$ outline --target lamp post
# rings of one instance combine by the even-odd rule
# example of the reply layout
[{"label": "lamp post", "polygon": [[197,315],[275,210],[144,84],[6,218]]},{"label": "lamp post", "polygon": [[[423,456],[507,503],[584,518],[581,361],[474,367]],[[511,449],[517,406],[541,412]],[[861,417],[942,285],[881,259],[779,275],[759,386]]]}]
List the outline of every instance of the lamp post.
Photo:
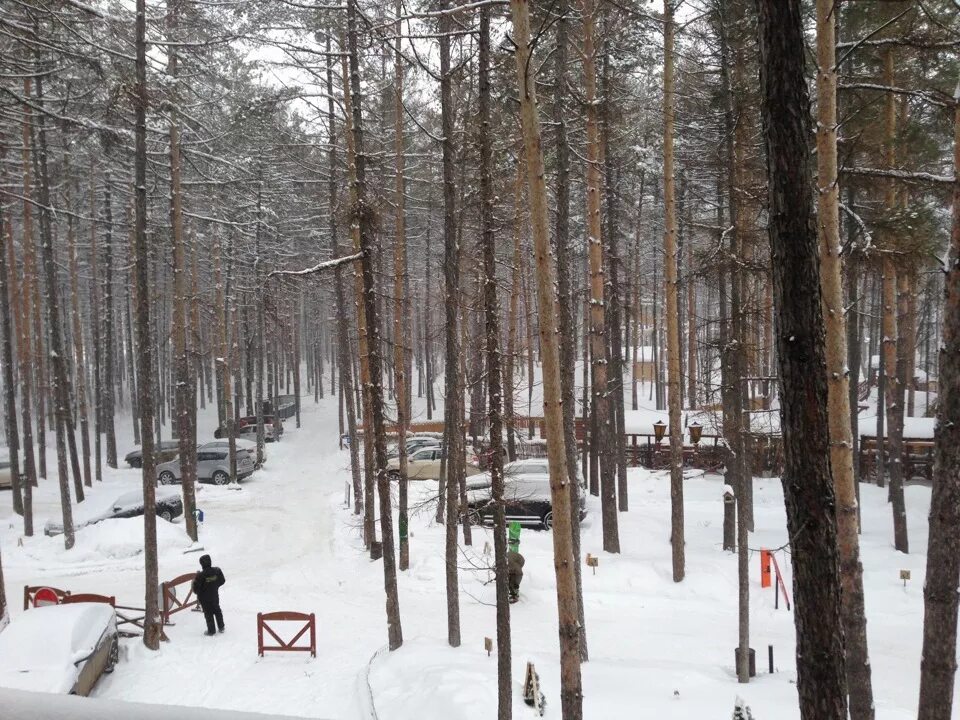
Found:
[{"label": "lamp post", "polygon": [[662,420],[658,420],[657,422],[653,424],[654,431],[655,441],[658,446],[661,444],[664,437],[667,426]]},{"label": "lamp post", "polygon": [[702,437],[702,426],[696,421],[689,425],[690,440],[695,447],[698,447]]}]

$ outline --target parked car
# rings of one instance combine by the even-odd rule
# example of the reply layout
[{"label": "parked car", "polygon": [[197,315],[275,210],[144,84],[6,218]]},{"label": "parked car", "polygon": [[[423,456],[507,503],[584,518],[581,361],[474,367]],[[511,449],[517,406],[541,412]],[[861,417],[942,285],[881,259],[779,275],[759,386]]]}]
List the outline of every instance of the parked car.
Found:
[{"label": "parked car", "polygon": [[0,460],[0,489],[8,489],[12,488],[12,479],[11,468],[9,460]]},{"label": "parked car", "polygon": [[[246,452],[255,458],[257,445],[255,439],[251,440],[240,437],[234,438],[238,455],[242,452]],[[205,443],[198,448],[198,452],[204,451],[221,450],[225,450],[229,452],[229,439],[219,439],[211,441]],[[264,453],[262,465],[266,463],[266,453]]]},{"label": "parked car", "polygon": [[[407,463],[408,479],[425,480],[439,480],[440,474],[441,460],[445,451],[439,447],[424,447],[411,454],[408,458]],[[394,479],[399,478],[399,458],[388,459],[387,473]],[[475,463],[467,462],[466,467],[466,476],[470,477],[482,472]]]},{"label": "parked car", "polygon": [[[105,520],[137,517],[144,515],[144,504],[142,488],[121,494],[105,504],[97,497],[91,498],[75,509],[74,524],[76,530]],[[179,492],[171,489],[159,488],[156,492],[156,513],[158,517],[169,522],[183,514],[183,505]],[[45,524],[44,533],[49,536],[63,534],[62,522],[51,520]]]},{"label": "parked car", "polygon": [[[219,448],[197,451],[197,478],[199,482],[206,482],[218,485],[224,485],[230,482],[230,468],[229,453],[227,448]],[[157,467],[157,477],[160,485],[169,485],[179,483],[181,479],[181,470],[179,457]],[[249,451],[245,450],[237,452],[237,477],[238,481],[247,477],[255,471],[254,459]]]},{"label": "parked car", "polygon": [[[516,521],[523,525],[551,529],[553,521],[552,500],[548,468],[545,460],[535,459],[508,463],[504,468],[504,497],[506,521]],[[472,521],[478,524],[492,522],[493,512],[491,493],[490,476],[486,473],[479,477],[468,480],[468,505]],[[585,493],[580,493],[579,500],[581,522],[587,514]]]},{"label": "parked car", "polygon": [[[549,477],[549,466],[547,458],[528,458],[503,464],[504,478],[516,477],[522,475],[538,475]],[[485,472],[472,478],[468,484],[468,489],[490,488],[491,480],[490,472]],[[577,476],[581,488],[586,489],[587,486],[578,465]]]},{"label": "parked car", "polygon": [[[179,453],[179,442],[176,440],[158,442],[155,447],[155,459],[157,463],[166,462],[170,460]],[[127,454],[124,459],[131,468],[142,468],[143,464],[142,449],[135,449]]]},{"label": "parked car", "polygon": [[[442,446],[442,441],[434,437],[430,437],[416,436],[418,437],[409,438],[406,443],[406,449],[408,457],[418,450],[425,447],[434,447],[438,448]],[[394,458],[399,457],[399,444],[395,443],[388,448],[388,458]]]},{"label": "parked car", "polygon": [[[252,424],[243,426],[237,430],[237,437],[252,442],[256,445],[258,429],[256,424]],[[264,423],[264,442],[271,443],[279,440],[274,425]]]},{"label": "parked car", "polygon": [[[235,426],[236,436],[248,439],[256,440],[257,430],[257,420],[256,416],[246,416],[236,421]],[[264,430],[266,442],[273,442],[277,440],[282,436],[284,431],[282,423],[275,423],[273,415],[264,417]],[[214,437],[218,439],[223,439],[227,433],[225,427],[218,427],[214,433]]]},{"label": "parked car", "polygon": [[119,659],[116,613],[111,606],[103,603],[73,603],[33,608],[17,616],[0,635],[0,687],[46,693],[89,695],[102,675],[113,671]]}]

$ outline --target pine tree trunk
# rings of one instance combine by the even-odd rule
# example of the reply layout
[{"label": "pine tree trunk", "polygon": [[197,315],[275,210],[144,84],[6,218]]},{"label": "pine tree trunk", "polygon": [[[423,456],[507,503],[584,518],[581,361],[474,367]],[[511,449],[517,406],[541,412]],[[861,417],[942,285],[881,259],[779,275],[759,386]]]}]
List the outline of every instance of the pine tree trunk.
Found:
[{"label": "pine tree trunk", "polygon": [[369,391],[371,414],[365,422],[367,444],[373,445],[379,503],[389,649],[396,650],[403,644],[396,571],[389,479],[387,475],[386,441],[383,412],[382,370],[380,352],[381,340],[374,275],[374,243],[371,208],[367,206],[363,125],[362,116],[357,31],[356,0],[348,0],[347,11],[348,46],[350,71],[353,153],[349,163],[354,169],[354,194],[355,203],[351,217],[354,226],[359,228],[363,293],[369,342],[368,349]]},{"label": "pine tree trunk", "polygon": [[929,529],[924,592],[924,616],[918,720],[948,720],[953,717],[954,684],[957,662],[958,585],[960,581],[960,82],[955,94],[953,211],[949,260],[945,282],[945,299],[939,361],[939,389],[935,444],[934,477],[929,518]]},{"label": "pine tree trunk", "polygon": [[[369,364],[369,353],[370,347],[361,267],[361,261],[356,261],[355,268],[354,286],[357,317],[357,346],[359,357],[359,373],[353,373],[360,378],[358,390],[363,413],[364,491],[364,541],[372,554],[376,537],[374,495],[375,491],[374,460],[371,419],[372,409],[370,401],[371,370]],[[356,193],[356,170],[354,160],[357,156],[356,139],[353,127],[352,80],[346,57],[342,61],[346,123],[347,154],[351,192],[350,198],[352,207],[359,203]],[[354,252],[361,252],[360,222],[351,222],[351,231]]]},{"label": "pine tree trunk", "polygon": [[[187,319],[189,304],[184,243],[183,202],[181,187],[180,131],[177,114],[178,98],[178,63],[177,44],[180,0],[167,0],[167,39],[171,44],[167,51],[167,72],[173,87],[174,99],[169,110],[170,212],[174,284],[173,313],[173,325],[176,419],[174,424],[178,441],[185,527],[187,534],[195,543],[198,539],[197,528],[195,486],[197,475],[197,448],[194,438],[195,407],[194,396],[196,385],[190,366]],[[223,305],[221,297],[217,305]]]},{"label": "pine tree trunk", "polygon": [[[357,430],[355,397],[353,381],[348,320],[342,271],[339,266],[335,268],[334,283],[334,299],[336,307],[337,341],[341,386],[341,402],[346,405],[347,424],[354,504],[354,515],[364,513],[364,502],[359,453],[359,438]],[[332,257],[339,257],[338,227],[335,210],[337,206],[337,154],[332,65],[328,64],[326,78],[328,100],[327,111],[329,151],[328,155],[329,175],[328,186],[329,230]],[[331,42],[329,36],[325,45],[329,56]]]},{"label": "pine tree trunk", "polygon": [[[72,420],[69,382],[66,370],[66,358],[63,340],[62,315],[60,311],[60,293],[49,213],[51,203],[49,190],[47,150],[42,79],[38,75],[36,101],[40,109],[36,121],[39,156],[39,188],[41,240],[41,255],[45,279],[46,317],[49,342],[52,399],[55,405],[57,466],[64,531],[65,548],[69,550],[73,547],[75,539],[69,482],[69,472],[67,456],[67,436],[73,437],[73,424]],[[84,499],[82,481],[77,466],[74,473],[76,498],[78,503]]]},{"label": "pine tree trunk", "polygon": [[[105,441],[106,465],[111,468],[117,468],[117,455],[115,429],[115,378],[114,369],[115,347],[114,329],[113,264],[113,222],[111,176],[106,172],[105,177],[104,214],[104,224],[105,230],[104,241],[105,249],[104,256],[102,301],[103,321],[103,349],[101,357],[103,373],[101,407],[102,412],[101,427],[106,436]],[[145,347],[153,347],[149,343]]]},{"label": "pine tree trunk", "polygon": [[[90,315],[90,331],[93,347],[94,366],[93,371],[94,411],[94,474],[97,481],[102,481],[102,419],[103,415],[102,400],[102,341],[100,303],[100,281],[99,274],[100,256],[97,239],[96,162],[91,160],[90,179],[90,200],[89,211],[91,219],[90,230],[90,252],[89,259],[91,271],[91,281],[89,289]],[[135,419],[135,444],[139,445],[139,430]]]},{"label": "pine tree trunk", "polygon": [[[236,439],[232,405],[230,368],[231,360],[231,346],[228,319],[229,292],[225,291],[222,273],[223,256],[222,245],[219,233],[215,233],[213,252],[216,316],[219,327],[219,357],[224,413],[224,421],[220,427],[225,431],[225,436],[228,441],[228,459],[230,471],[230,483],[237,482]],[[193,526],[196,533],[196,518]]]},{"label": "pine tree trunk", "polygon": [[139,393],[143,464],[145,599],[143,643],[149,650],[158,650],[162,634],[158,603],[159,589],[156,518],[154,431],[152,423],[154,414],[154,375],[151,357],[150,295],[148,247],[146,234],[147,204],[146,167],[147,163],[146,114],[148,99],[146,81],[146,16],[145,0],[137,0],[136,29],[135,148],[135,214],[134,235],[136,292],[137,296],[137,329]]},{"label": "pine tree trunk", "polygon": [[[568,34],[566,15],[569,11],[569,0],[560,0],[557,8],[554,95],[554,121],[556,128],[557,175],[556,180],[556,217],[554,250],[557,264],[559,340],[561,360],[561,387],[563,407],[564,440],[569,478],[573,548],[574,559],[581,555],[579,507],[579,498],[584,489],[580,486],[577,467],[577,446],[575,430],[576,403],[575,386],[577,331],[574,313],[577,306],[571,287],[569,239],[569,156],[570,152],[567,134],[566,117]],[[582,592],[582,565],[575,561],[581,660],[588,661],[588,650]],[[626,502],[626,492],[621,487],[620,498],[622,504]]]},{"label": "pine tree trunk", "polygon": [[563,484],[569,481],[563,437],[563,421],[554,284],[554,270],[550,250],[548,227],[549,215],[535,85],[531,70],[531,40],[528,0],[511,0],[521,118],[526,158],[531,224],[535,253],[546,433],[553,440],[547,446],[553,514],[553,541],[557,594],[560,649],[561,709],[564,720],[582,720],[582,682],[580,665],[577,590],[574,566],[579,560],[573,556],[570,492]]},{"label": "pine tree trunk", "polygon": [[394,114],[395,168],[395,212],[393,353],[399,461],[399,570],[409,569],[407,452],[406,445],[408,418],[408,390],[409,384],[404,342],[405,298],[404,293],[407,274],[405,207],[405,156],[403,92],[403,62],[400,48],[402,31],[401,17],[402,13],[401,0],[396,0],[395,7],[397,18],[397,36],[394,54],[394,91],[395,97]]},{"label": "pine tree trunk", "polygon": [[449,430],[444,454],[446,459],[446,516],[445,520],[446,546],[445,552],[448,642],[453,647],[459,647],[461,640],[458,573],[457,522],[460,514],[459,505],[460,467],[464,458],[463,431],[460,422],[463,393],[461,376],[459,326],[460,268],[460,254],[456,239],[456,192],[454,176],[454,125],[449,33],[453,30],[449,13],[440,17],[439,25],[442,144],[445,308],[446,317],[445,400],[444,416]]},{"label": "pine tree trunk", "polygon": [[18,275],[14,250],[12,227],[8,225],[6,237],[6,249],[7,263],[9,270],[10,296],[16,309],[13,313],[14,325],[17,339],[18,373],[21,398],[21,419],[24,463],[23,474],[25,482],[22,487],[24,495],[23,501],[24,536],[33,537],[32,490],[37,483],[37,468],[35,462],[33,438],[32,401],[33,388],[32,361],[32,343],[29,329],[30,305],[29,280],[25,271],[22,272],[23,282],[18,285],[17,279]]},{"label": "pine tree trunk", "polygon": [[[726,168],[728,209],[730,233],[728,262],[730,295],[729,312],[724,309],[727,279],[721,279],[721,301],[720,356],[722,383],[723,431],[727,446],[726,475],[727,483],[734,488],[736,501],[736,536],[738,563],[738,649],[737,676],[740,683],[749,683],[749,542],[749,489],[752,477],[743,435],[743,397],[742,388],[745,360],[742,344],[743,332],[741,292],[741,273],[739,267],[739,238],[742,227],[739,194],[740,172],[736,125],[740,116],[734,82],[737,77],[731,69],[730,55],[741,55],[731,44],[730,29],[737,29],[741,9],[739,3],[730,3],[729,8],[739,16],[730,19],[721,15],[719,26],[721,37],[721,75],[724,97],[723,133],[726,138],[724,151]],[[722,231],[718,242],[722,245],[723,237]]]},{"label": "pine tree trunk", "polygon": [[[15,341],[13,335],[15,330],[11,317],[11,304],[16,304],[16,293],[12,289],[11,276],[16,274],[15,268],[8,263],[8,245],[12,254],[12,233],[3,211],[3,204],[6,199],[5,193],[0,195],[0,333],[2,333],[2,351],[4,398],[4,422],[7,444],[9,451],[9,470],[11,475],[14,513],[24,515],[23,490],[21,483],[19,450],[20,446],[16,412],[16,387],[14,379],[13,350]],[[2,575],[0,575],[0,628],[3,624],[5,604],[2,597],[3,590]],[[0,164],[4,161],[5,148],[0,147]]]},{"label": "pine tree trunk", "polygon": [[800,0],[758,0],[763,124],[768,168],[769,233],[777,324],[777,353],[781,379],[781,423],[784,441],[783,484],[790,541],[795,605],[797,680],[801,720],[846,720],[847,714],[839,564],[833,481],[830,473],[826,367],[817,244],[809,169],[810,108],[804,69],[805,51]]},{"label": "pine tree trunk", "polygon": [[498,720],[511,720],[513,704],[512,658],[507,550],[507,524],[504,505],[503,430],[500,337],[500,312],[496,280],[496,243],[493,220],[492,144],[489,129],[490,123],[490,7],[482,7],[480,11],[479,64],[480,223],[483,265],[482,295],[486,336],[489,435],[490,441],[489,467],[494,515],[494,555],[495,561],[498,682]]},{"label": "pine tree trunk", "polygon": [[[79,419],[84,483],[88,487],[92,487],[92,474],[90,460],[89,415],[87,396],[86,369],[80,304],[79,275],[71,189],[72,183],[68,181],[65,188],[65,201],[68,207],[67,222],[67,240],[69,259],[71,306],[71,318],[77,391],[77,411]],[[66,177],[70,178],[70,152],[68,144],[63,155],[63,172]],[[16,455],[11,444],[11,459]]]},{"label": "pine tree trunk", "polygon": [[868,657],[862,570],[859,552],[856,481],[854,473],[853,439],[851,430],[846,318],[843,293],[837,167],[837,139],[835,6],[833,0],[817,0],[817,122],[818,202],[817,213],[820,259],[822,310],[825,327],[825,347],[831,468],[836,499],[837,530],[847,677],[851,720],[872,720],[874,716],[871,670]]},{"label": "pine tree trunk", "polygon": [[678,300],[678,271],[677,224],[674,171],[673,135],[674,129],[674,39],[673,0],[664,0],[664,125],[663,132],[664,154],[664,272],[667,330],[668,384],[671,497],[671,536],[673,580],[678,583],[684,579],[685,571],[683,484],[683,443],[681,421],[681,401],[680,342]]},{"label": "pine tree trunk", "polygon": [[[697,305],[695,275],[693,271],[694,263],[692,231],[686,242],[687,284],[687,308],[687,376],[688,384],[687,391],[688,405],[692,410],[699,407],[697,386],[698,382],[698,353],[697,330]],[[688,215],[686,223],[688,227],[693,227]],[[688,214],[691,213],[688,203]]]},{"label": "pine tree trunk", "polygon": [[518,349],[519,315],[521,276],[523,219],[522,204],[525,168],[522,156],[516,161],[516,174],[514,186],[513,251],[513,257],[508,314],[507,349],[506,360],[504,364],[504,409],[507,428],[507,443],[508,457],[511,462],[517,459],[517,432],[514,406],[515,402],[515,370]]},{"label": "pine tree trunk", "polygon": [[586,162],[586,189],[587,229],[589,248],[591,342],[592,356],[592,406],[596,415],[598,431],[591,441],[596,443],[599,459],[602,522],[603,529],[603,548],[606,552],[620,553],[617,508],[614,441],[613,435],[616,426],[609,393],[606,330],[606,316],[601,207],[601,153],[597,101],[596,49],[594,43],[597,8],[595,0],[583,0],[582,7],[583,29],[583,66],[585,90],[587,151]]}]

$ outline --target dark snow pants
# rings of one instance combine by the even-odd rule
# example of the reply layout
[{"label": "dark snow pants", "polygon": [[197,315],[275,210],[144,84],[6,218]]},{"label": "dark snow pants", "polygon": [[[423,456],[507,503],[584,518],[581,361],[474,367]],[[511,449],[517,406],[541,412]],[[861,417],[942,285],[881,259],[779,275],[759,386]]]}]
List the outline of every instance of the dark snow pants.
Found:
[{"label": "dark snow pants", "polygon": [[222,612],[218,603],[214,604],[204,604],[202,607],[207,626],[208,633],[213,634],[217,629],[224,631],[224,622]]}]

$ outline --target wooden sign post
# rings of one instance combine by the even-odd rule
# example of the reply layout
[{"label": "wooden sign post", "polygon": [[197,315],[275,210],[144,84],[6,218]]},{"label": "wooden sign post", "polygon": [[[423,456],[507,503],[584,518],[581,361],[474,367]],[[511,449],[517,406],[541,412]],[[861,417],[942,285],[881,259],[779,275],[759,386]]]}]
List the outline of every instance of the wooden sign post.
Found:
[{"label": "wooden sign post", "polygon": [[911,571],[908,569],[900,569],[900,578],[903,582],[904,588],[906,587],[907,581],[911,579]]},{"label": "wooden sign post", "polygon": [[599,563],[599,558],[588,553],[586,557],[586,566],[593,568],[593,575],[596,575],[596,569]]},{"label": "wooden sign post", "polygon": [[493,640],[489,637],[484,637],[484,647],[489,657],[491,654],[493,647]]}]

